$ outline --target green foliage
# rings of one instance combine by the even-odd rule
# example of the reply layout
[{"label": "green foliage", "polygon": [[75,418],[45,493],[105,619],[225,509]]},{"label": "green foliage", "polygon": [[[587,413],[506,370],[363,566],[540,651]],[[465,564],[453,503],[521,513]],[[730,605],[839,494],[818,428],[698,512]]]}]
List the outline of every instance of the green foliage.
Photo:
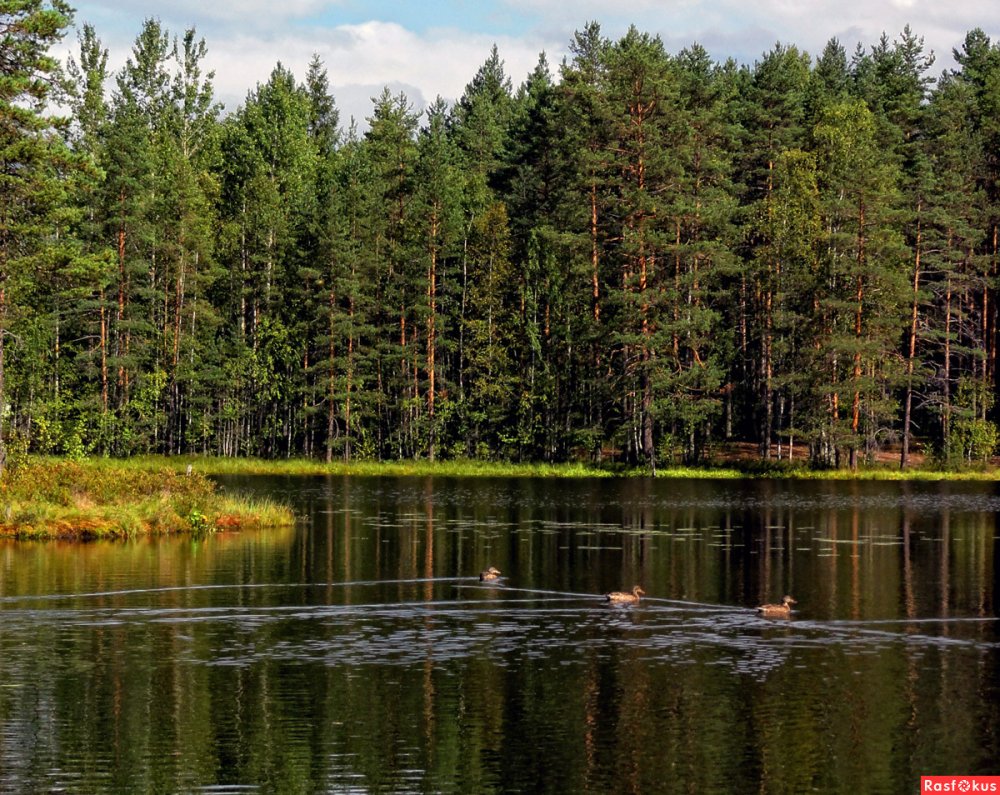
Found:
[{"label": "green foliage", "polygon": [[0,519],[0,536],[118,537],[160,532],[205,532],[251,526],[289,524],[292,520],[290,512],[280,506],[218,495],[214,484],[201,473],[182,472],[165,466],[130,466],[107,460],[79,460],[26,459],[6,471],[0,483],[0,502],[6,507]]},{"label": "green foliage", "polygon": [[[60,70],[48,50],[61,39],[73,13],[63,0],[19,0],[15,2],[0,2],[0,52],[4,53],[0,76],[0,418],[4,415],[8,402],[7,351],[11,319],[21,313],[30,317],[37,309],[28,302],[31,278],[39,263],[45,261],[52,247],[52,237],[60,222],[66,202],[63,177],[76,165],[59,134],[64,122],[45,113],[47,99]],[[0,420],[0,473],[5,463],[4,429]]]},{"label": "green foliage", "polygon": [[946,449],[946,463],[952,465],[970,463],[988,463],[997,450],[998,443],[1000,443],[1000,433],[995,422],[973,418],[962,418],[955,420],[951,427]]},{"label": "green foliage", "polygon": [[976,379],[965,378],[959,382],[954,406],[955,416],[949,425],[949,432],[942,449],[941,459],[946,466],[961,467],[971,464],[986,464],[996,454],[1000,438],[997,424],[984,416],[993,406],[995,399],[993,392]]},{"label": "green foliage", "polygon": [[210,529],[208,519],[196,508],[192,508],[187,516],[187,523],[192,533],[203,533]]},{"label": "green foliage", "polygon": [[934,82],[921,39],[908,28],[848,57],[835,40],[814,60],[794,46],[777,45],[748,67],[715,61],[697,44],[671,54],[660,39],[634,28],[612,41],[593,23],[573,36],[570,57],[554,76],[544,56],[517,89],[495,47],[453,107],[439,99],[419,114],[404,93],[376,96],[364,130],[343,129],[323,64],[314,57],[302,82],[280,63],[225,120],[219,117],[204,43],[192,29],[173,37],[157,20],[147,20],[118,72],[92,26],[83,27],[66,82],[71,121],[55,120],[44,107],[57,67],[48,53],[70,20],[66,5],[34,1],[6,6],[4,14],[31,22],[6,32],[12,59],[0,81],[0,283],[0,400],[6,436],[27,449],[79,459],[91,454],[190,453],[343,459],[593,460],[631,467],[703,460],[720,438],[756,442],[767,468],[781,443],[808,444],[814,465],[856,465],[915,432],[953,463],[988,457],[993,449],[1000,172],[997,163],[1000,50],[981,30],[969,33],[952,69]]}]

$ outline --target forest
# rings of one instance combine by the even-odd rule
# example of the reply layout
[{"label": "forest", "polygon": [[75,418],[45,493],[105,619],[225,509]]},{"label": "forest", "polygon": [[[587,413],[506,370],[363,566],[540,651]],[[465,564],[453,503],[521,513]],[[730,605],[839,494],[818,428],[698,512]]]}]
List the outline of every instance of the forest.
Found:
[{"label": "forest", "polygon": [[698,44],[670,54],[659,38],[633,28],[615,40],[591,22],[574,34],[566,60],[554,67],[545,58],[516,86],[495,46],[455,103],[439,98],[419,113],[403,93],[376,96],[365,124],[341,118],[320,58],[298,77],[279,62],[237,109],[224,114],[204,65],[209,46],[192,30],[173,33],[149,18],[120,71],[109,71],[109,54],[92,25],[81,24],[73,56],[63,65],[51,53],[75,21],[64,0],[0,0],[0,451],[116,456],[150,453],[338,460],[459,459],[616,462],[647,467],[699,462],[719,442],[751,442],[767,462],[804,454],[817,467],[856,467],[891,449],[906,468],[917,450],[948,466],[989,458],[997,444],[997,312],[1000,245],[1000,46],[979,29],[968,32],[950,68],[937,72],[921,37],[909,28],[849,53],[833,38],[818,56],[778,43],[752,64],[715,60]]}]

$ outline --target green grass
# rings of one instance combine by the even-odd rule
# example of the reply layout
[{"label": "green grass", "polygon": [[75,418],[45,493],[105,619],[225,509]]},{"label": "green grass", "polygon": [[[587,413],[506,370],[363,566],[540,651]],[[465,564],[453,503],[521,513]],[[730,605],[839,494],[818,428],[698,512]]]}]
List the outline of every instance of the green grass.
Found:
[{"label": "green grass", "polygon": [[[146,534],[193,532],[198,533],[289,525],[295,520],[288,507],[269,501],[221,494],[208,476],[228,474],[461,477],[581,477],[642,476],[649,473],[642,469],[600,468],[583,464],[514,464],[462,460],[430,463],[426,461],[326,463],[299,459],[275,460],[186,457],[140,457],[124,460],[94,458],[79,463],[55,458],[31,457],[7,469],[0,484],[0,536],[24,538],[128,538]],[[1000,470],[990,468],[949,471],[926,469],[900,469],[887,465],[851,470],[816,470],[800,465],[746,461],[727,467],[667,467],[656,472],[659,478],[683,478],[843,480],[917,480],[992,481],[1000,479]]]},{"label": "green grass", "polygon": [[[380,462],[368,461],[326,463],[307,459],[274,460],[183,456],[170,458],[151,456],[112,462],[108,466],[158,470],[164,466],[183,473],[190,464],[194,472],[207,475],[289,475],[468,477],[625,477],[648,476],[648,469],[616,466],[599,467],[582,463],[547,464],[543,463],[526,464],[464,460],[430,462],[425,460]],[[1000,479],[1000,470],[993,468],[957,470],[939,470],[928,468],[910,468],[903,470],[888,464],[870,466],[854,471],[847,469],[812,469],[802,464],[748,460],[737,465],[692,467],[676,465],[657,469],[657,478],[732,479],[873,480],[923,480],[990,481]]]},{"label": "green grass", "polygon": [[458,460],[431,462],[425,460],[378,462],[374,461],[340,462],[331,463],[302,459],[278,460],[218,458],[212,457],[182,456],[169,458],[151,456],[129,459],[125,464],[139,469],[167,466],[183,473],[189,464],[193,471],[209,475],[321,475],[475,477],[609,477],[625,473],[622,469],[600,468],[578,463],[557,464],[535,463],[528,464]]},{"label": "green grass", "polygon": [[165,465],[138,467],[126,463],[98,459],[82,462],[45,458],[33,458],[8,468],[0,484],[0,536],[23,538],[128,538],[140,535],[185,532],[201,533],[291,524],[294,518],[287,507],[265,500],[255,500],[219,494],[215,484],[202,473],[185,474]]}]

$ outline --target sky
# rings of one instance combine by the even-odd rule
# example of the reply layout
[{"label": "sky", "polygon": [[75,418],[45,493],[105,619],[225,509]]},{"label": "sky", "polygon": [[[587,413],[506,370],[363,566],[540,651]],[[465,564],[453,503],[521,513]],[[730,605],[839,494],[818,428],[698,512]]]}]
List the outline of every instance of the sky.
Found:
[{"label": "sky", "polygon": [[[495,43],[515,86],[525,79],[543,51],[555,73],[575,32],[591,21],[598,21],[605,36],[616,39],[633,23],[641,30],[660,36],[671,53],[697,41],[718,61],[731,57],[742,63],[752,63],[779,41],[817,55],[831,37],[837,37],[851,54],[858,42],[869,48],[884,32],[894,39],[907,23],[937,57],[933,73],[955,66],[951,55],[970,29],[980,27],[995,41],[1000,38],[1000,2],[993,0],[679,0],[379,0],[160,0],[77,0],[76,24],[91,23],[110,54],[109,65],[117,70],[129,56],[132,45],[146,18],[155,17],[175,36],[193,26],[208,46],[207,68],[215,70],[216,97],[232,112],[258,83],[264,83],[278,60],[303,80],[312,54],[322,58],[344,124],[353,116],[363,130],[374,98],[387,86],[395,93],[403,91],[418,111],[440,96],[451,102],[459,98]],[[64,54],[76,49],[76,34],[72,31],[64,43]]]}]

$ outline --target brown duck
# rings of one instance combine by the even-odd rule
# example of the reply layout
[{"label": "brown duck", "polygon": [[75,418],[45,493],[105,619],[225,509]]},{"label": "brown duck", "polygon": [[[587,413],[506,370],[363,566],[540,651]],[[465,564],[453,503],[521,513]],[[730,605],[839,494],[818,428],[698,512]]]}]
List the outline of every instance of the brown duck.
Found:
[{"label": "brown duck", "polygon": [[639,603],[641,595],[647,594],[639,585],[635,585],[630,593],[616,591],[605,594],[605,599],[609,602],[617,604],[635,604]]},{"label": "brown duck", "polygon": [[756,612],[762,616],[769,617],[786,617],[790,616],[791,610],[791,605],[798,603],[791,596],[785,595],[782,600],[781,604],[765,604],[757,607]]},{"label": "brown duck", "polygon": [[480,581],[494,581],[500,578],[501,572],[491,565],[489,568],[481,572],[479,576]]}]

